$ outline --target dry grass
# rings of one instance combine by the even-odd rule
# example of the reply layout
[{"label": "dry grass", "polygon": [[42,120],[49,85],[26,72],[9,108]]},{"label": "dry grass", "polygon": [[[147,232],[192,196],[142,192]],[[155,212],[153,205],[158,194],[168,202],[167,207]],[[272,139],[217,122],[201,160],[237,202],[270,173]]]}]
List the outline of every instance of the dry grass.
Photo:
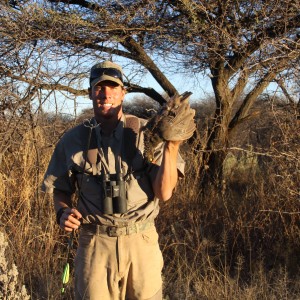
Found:
[{"label": "dry grass", "polygon": [[188,173],[171,201],[163,205],[158,224],[160,239],[165,259],[165,293],[172,299],[300,299],[300,226],[300,192],[299,187],[300,177],[299,142],[300,144],[299,126],[291,116],[281,112],[272,112],[274,119],[265,119],[271,124],[260,124],[256,120],[247,130],[254,132],[267,131],[264,147],[256,143],[250,145],[231,144],[233,151],[225,165],[223,187],[219,192],[212,186],[207,186],[204,192],[200,189],[197,177],[200,158],[187,149],[188,157]]},{"label": "dry grass", "polygon": [[[166,299],[287,299],[300,299],[299,269],[300,265],[300,243],[299,220],[300,211],[299,186],[299,141],[298,132],[292,122],[286,122],[276,116],[280,126],[278,133],[273,132],[267,148],[243,147],[244,151],[236,150],[232,152],[238,159],[227,166],[223,190],[219,194],[213,187],[207,187],[204,193],[199,187],[197,176],[197,168],[200,158],[192,154],[187,146],[188,163],[187,176],[181,182],[172,200],[162,206],[161,213],[157,221],[161,247],[165,258],[164,277],[164,290]],[[7,235],[15,263],[19,271],[20,284],[25,284],[32,299],[60,299],[61,275],[66,253],[66,237],[56,226],[51,199],[40,192],[42,179],[53,148],[48,146],[55,144],[65,126],[60,126],[55,133],[47,128],[37,126],[32,129],[24,131],[22,136],[11,136],[14,142],[9,150],[3,155],[0,170],[0,214],[1,228]],[[65,299],[72,299],[72,286],[67,291]]]}]

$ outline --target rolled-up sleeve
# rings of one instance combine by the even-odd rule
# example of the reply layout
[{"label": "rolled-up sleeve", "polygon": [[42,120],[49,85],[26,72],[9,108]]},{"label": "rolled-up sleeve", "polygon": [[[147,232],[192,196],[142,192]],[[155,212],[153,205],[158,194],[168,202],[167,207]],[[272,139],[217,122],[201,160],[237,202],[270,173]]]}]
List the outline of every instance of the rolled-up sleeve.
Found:
[{"label": "rolled-up sleeve", "polygon": [[67,194],[73,194],[75,191],[75,184],[74,175],[73,175],[66,157],[65,144],[63,139],[58,142],[55,148],[48,166],[48,168],[45,174],[44,179],[42,186],[43,191],[47,193],[53,193],[54,189],[61,191]]}]

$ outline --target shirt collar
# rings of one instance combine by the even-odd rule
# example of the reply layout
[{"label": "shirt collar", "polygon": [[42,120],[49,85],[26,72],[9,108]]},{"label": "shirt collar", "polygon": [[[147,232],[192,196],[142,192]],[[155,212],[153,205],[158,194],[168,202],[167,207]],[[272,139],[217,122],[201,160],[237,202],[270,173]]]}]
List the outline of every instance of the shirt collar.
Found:
[{"label": "shirt collar", "polygon": [[[111,136],[117,139],[117,141],[120,141],[122,137],[124,125],[125,123],[125,117],[123,113],[117,126],[114,130]],[[94,117],[93,119],[95,124],[97,123]],[[101,126],[100,129],[100,133],[102,134],[101,130]]]},{"label": "shirt collar", "polygon": [[113,132],[113,135],[119,142],[122,138],[124,125],[125,121],[125,117],[123,113],[121,117],[121,118],[117,126]]}]

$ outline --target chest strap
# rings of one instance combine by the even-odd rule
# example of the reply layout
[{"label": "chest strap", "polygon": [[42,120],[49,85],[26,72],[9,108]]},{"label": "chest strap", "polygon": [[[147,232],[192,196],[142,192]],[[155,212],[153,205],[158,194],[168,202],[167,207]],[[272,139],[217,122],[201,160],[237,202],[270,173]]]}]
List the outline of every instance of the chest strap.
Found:
[{"label": "chest strap", "polygon": [[[140,128],[141,126],[139,118],[133,115],[125,115],[125,120],[123,136],[124,146],[124,154],[130,164],[137,153],[138,148],[137,147],[139,142]],[[97,143],[93,142],[96,141],[96,137],[95,130],[93,130],[91,138],[89,142],[87,154],[87,159],[89,163],[90,163],[92,167],[92,171],[93,175],[97,175],[97,164],[99,161]]]}]

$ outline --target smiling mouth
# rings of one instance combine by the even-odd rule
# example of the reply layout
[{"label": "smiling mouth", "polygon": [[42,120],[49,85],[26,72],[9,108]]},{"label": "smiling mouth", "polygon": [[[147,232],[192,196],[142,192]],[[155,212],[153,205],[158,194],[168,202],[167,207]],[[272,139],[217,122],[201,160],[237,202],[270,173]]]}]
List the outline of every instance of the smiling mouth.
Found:
[{"label": "smiling mouth", "polygon": [[112,103],[106,103],[102,104],[100,103],[101,106],[109,108],[110,107],[112,107]]}]

